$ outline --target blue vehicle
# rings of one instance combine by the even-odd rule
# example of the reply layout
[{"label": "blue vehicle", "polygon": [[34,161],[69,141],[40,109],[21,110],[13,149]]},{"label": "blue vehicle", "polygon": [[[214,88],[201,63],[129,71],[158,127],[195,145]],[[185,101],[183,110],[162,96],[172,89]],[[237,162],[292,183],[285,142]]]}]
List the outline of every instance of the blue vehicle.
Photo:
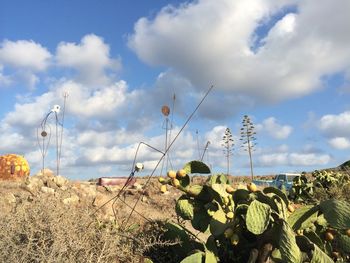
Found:
[{"label": "blue vehicle", "polygon": [[288,191],[292,188],[293,184],[293,180],[297,177],[300,177],[301,175],[302,174],[294,173],[280,173],[275,176],[275,179],[271,180],[253,180],[253,183],[259,186],[272,186],[277,188],[280,189],[284,188],[285,189]]}]

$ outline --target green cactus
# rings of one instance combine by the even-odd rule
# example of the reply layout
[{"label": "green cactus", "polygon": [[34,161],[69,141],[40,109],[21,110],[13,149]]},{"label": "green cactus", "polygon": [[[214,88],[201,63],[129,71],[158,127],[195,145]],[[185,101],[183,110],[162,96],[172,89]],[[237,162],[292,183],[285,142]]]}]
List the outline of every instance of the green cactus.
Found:
[{"label": "green cactus", "polygon": [[269,205],[262,203],[257,200],[253,200],[250,204],[247,211],[246,218],[246,225],[248,230],[252,233],[256,235],[259,235],[263,233],[267,228],[270,222],[271,209]]},{"label": "green cactus", "polygon": [[285,221],[280,221],[282,222],[280,238],[279,243],[279,248],[283,262],[288,263],[299,263],[303,262],[303,260],[301,252],[296,242],[295,236],[293,231],[290,227]]},{"label": "green cactus", "polygon": [[330,225],[332,227],[336,229],[348,229],[350,226],[350,209],[349,211],[350,206],[348,202],[335,200],[327,200],[325,201],[320,203],[320,209],[323,213],[325,218]]},{"label": "green cactus", "polygon": [[228,178],[227,175],[223,174],[214,174],[216,175],[211,175],[208,180],[208,184],[210,185],[217,184],[228,184],[230,183]]},{"label": "green cactus", "polygon": [[[175,210],[178,216],[191,223],[193,228],[209,235],[208,239],[189,254],[182,262],[205,262],[209,263],[221,261],[238,262],[264,262],[263,258],[273,258],[274,262],[332,262],[331,255],[335,253],[334,248],[338,250],[337,258],[344,259],[349,256],[350,240],[345,231],[350,228],[350,216],[349,205],[346,201],[328,200],[319,203],[302,206],[293,212],[294,209],[288,209],[290,202],[283,191],[270,187],[252,192],[245,189],[238,189],[229,193],[226,191],[229,181],[226,176],[220,175],[211,175],[205,185],[185,184],[176,188],[184,193],[176,202]],[[185,226],[172,226],[172,232],[178,232],[180,239],[185,243],[189,243],[190,238],[185,239],[184,235],[188,235],[188,231],[184,232]],[[334,231],[335,239],[330,241],[324,239],[325,234],[330,228]],[[295,186],[299,187],[307,182],[302,178],[299,182],[295,182]],[[197,161],[195,165],[199,167],[205,167]],[[192,167],[191,171],[199,171]]]},{"label": "green cactus", "polygon": [[211,173],[210,169],[205,163],[198,161],[194,160],[194,161],[189,162],[185,164],[183,168],[187,173],[188,174],[192,174],[196,173],[203,174],[209,174]]}]

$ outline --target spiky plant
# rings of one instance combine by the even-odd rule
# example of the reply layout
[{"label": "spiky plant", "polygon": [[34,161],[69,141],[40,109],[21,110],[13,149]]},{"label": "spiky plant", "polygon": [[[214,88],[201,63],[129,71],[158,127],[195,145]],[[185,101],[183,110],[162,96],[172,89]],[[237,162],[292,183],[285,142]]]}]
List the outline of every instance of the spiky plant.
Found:
[{"label": "spiky plant", "polygon": [[244,150],[248,152],[249,156],[250,163],[251,177],[252,181],[254,176],[253,169],[252,153],[256,144],[256,139],[255,134],[256,136],[255,128],[251,120],[248,115],[244,115],[242,123],[242,126],[240,134],[241,136],[240,140],[242,141],[242,145],[241,146]]},{"label": "spiky plant", "polygon": [[229,128],[226,128],[224,135],[222,139],[222,145],[224,148],[223,152],[224,152],[226,158],[227,164],[227,175],[229,175],[230,163],[230,157],[233,153],[233,149],[234,143],[233,136]]},{"label": "spiky plant", "polygon": [[[247,185],[247,189],[241,188],[235,189],[224,174],[212,174],[206,184],[201,185],[190,183],[190,174],[210,173],[209,167],[198,161],[191,161],[183,166],[185,177],[178,172],[176,177],[180,184],[174,185],[173,178],[164,179],[162,185],[171,185],[183,193],[176,202],[175,209],[179,222],[168,222],[166,226],[168,230],[167,234],[174,240],[180,240],[182,245],[176,248],[176,255],[180,255],[183,263],[206,262],[214,263],[221,262],[231,262],[235,263],[246,262],[259,262],[264,263],[273,262],[294,263],[321,262],[325,263],[338,262],[350,262],[350,215],[348,202],[334,199],[326,200],[314,204],[297,207],[291,204],[284,192],[274,187],[267,187],[262,190],[253,188]],[[189,222],[195,230],[206,234],[202,238],[187,228]]]}]

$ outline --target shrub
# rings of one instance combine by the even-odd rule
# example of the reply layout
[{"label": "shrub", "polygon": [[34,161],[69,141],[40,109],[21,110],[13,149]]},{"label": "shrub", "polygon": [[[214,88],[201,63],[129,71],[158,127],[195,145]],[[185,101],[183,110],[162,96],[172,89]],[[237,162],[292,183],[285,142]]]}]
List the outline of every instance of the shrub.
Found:
[{"label": "shrub", "polygon": [[[59,200],[54,197],[48,197],[44,199],[36,198],[30,202],[24,201],[13,207],[11,213],[0,213],[0,262],[123,262],[139,262],[144,255],[155,246],[159,247],[170,246],[169,242],[162,242],[162,236],[164,232],[157,222],[150,222],[141,228],[135,225],[126,229],[120,229],[114,221],[102,221],[92,214],[93,208],[87,205],[74,207],[65,205]],[[0,201],[0,211],[5,211],[5,203]]]}]

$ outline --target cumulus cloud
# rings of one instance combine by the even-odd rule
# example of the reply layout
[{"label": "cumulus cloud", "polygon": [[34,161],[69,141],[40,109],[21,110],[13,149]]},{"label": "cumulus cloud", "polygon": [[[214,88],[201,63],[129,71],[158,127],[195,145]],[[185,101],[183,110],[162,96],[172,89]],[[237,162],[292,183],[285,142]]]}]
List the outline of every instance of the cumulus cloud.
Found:
[{"label": "cumulus cloud", "polygon": [[222,148],[221,143],[227,126],[220,125],[212,128],[210,131],[206,132],[205,136],[206,140],[210,141],[211,143],[211,148],[218,149]]},{"label": "cumulus cloud", "polygon": [[291,133],[293,129],[291,126],[287,125],[282,125],[278,123],[277,122],[276,118],[272,117],[266,118],[268,119],[263,120],[262,124],[258,124],[257,127],[258,130],[265,131],[272,137],[275,139],[284,139],[288,138]]},{"label": "cumulus cloud", "polygon": [[7,113],[3,121],[10,126],[21,127],[24,129],[32,128],[38,126],[46,113],[51,109],[56,98],[55,94],[51,92],[47,92],[38,97],[34,98],[32,102],[22,103],[16,103],[14,111]]},{"label": "cumulus cloud", "polygon": [[331,137],[345,137],[349,138],[350,134],[350,111],[346,111],[337,115],[333,114],[324,115],[319,121],[318,126],[322,133],[323,132],[326,136]]},{"label": "cumulus cloud", "polygon": [[342,137],[336,137],[334,138],[333,138],[328,141],[331,146],[336,149],[342,150],[346,149],[350,149],[350,140],[348,138]]},{"label": "cumulus cloud", "polygon": [[[23,40],[13,41],[5,40],[0,43],[0,86],[8,86],[14,83],[24,83],[30,88],[34,88],[39,81],[37,74],[39,72],[45,71],[50,65],[52,56],[50,52],[44,47],[37,43],[33,41]],[[3,68],[8,68],[12,70],[6,75],[3,72]]]},{"label": "cumulus cloud", "polygon": [[258,157],[258,166],[269,166],[271,167],[276,166],[313,166],[320,166],[325,165],[329,163],[331,159],[330,155],[326,154],[304,153],[275,153],[271,154],[264,154]]},{"label": "cumulus cloud", "polygon": [[345,150],[350,148],[350,111],[346,111],[339,114],[328,114],[321,117],[317,122],[317,127],[321,132],[327,139],[330,146],[335,149],[340,150]]},{"label": "cumulus cloud", "polygon": [[92,34],[84,36],[79,44],[73,43],[62,42],[58,45],[56,53],[56,60],[58,65],[71,68],[78,71],[79,74],[78,79],[85,84],[90,84],[95,85],[108,83],[108,79],[106,75],[106,71],[109,70],[117,71],[122,66],[119,60],[111,58],[109,46],[105,43],[101,37]]},{"label": "cumulus cloud", "polygon": [[[86,144],[83,148],[81,155],[77,160],[76,165],[86,165],[91,166],[101,164],[124,164],[129,162],[131,164],[135,156],[138,145],[141,141],[142,136],[140,133],[138,137],[129,138],[130,143],[109,145],[96,145],[92,142]],[[177,165],[180,163],[182,165],[193,157],[195,146],[194,139],[189,132],[184,132],[173,145],[171,149],[171,154],[170,156],[172,164]],[[143,162],[150,162],[154,163],[162,157],[162,153],[143,144],[142,143],[137,155],[137,160]],[[164,135],[157,135],[155,136],[149,136],[146,138],[147,144],[163,152],[164,148]],[[178,127],[173,130],[175,134],[179,131]],[[155,167],[148,167],[148,169],[152,169]],[[127,134],[123,135],[127,137]]]},{"label": "cumulus cloud", "polygon": [[68,108],[69,112],[77,116],[88,118],[96,117],[105,118],[105,117],[109,118],[119,107],[123,106],[126,101],[127,92],[127,84],[123,81],[117,82],[108,86],[104,86],[98,89],[92,91],[85,86],[77,82],[69,81],[64,83],[59,89],[63,92],[67,92],[69,95],[69,100],[73,103],[70,103]]},{"label": "cumulus cloud", "polygon": [[34,72],[46,70],[50,63],[50,60],[52,56],[48,50],[39,44],[32,41],[23,40],[15,41],[4,40],[0,45],[0,63],[5,65],[10,66],[16,69],[20,68],[29,70]]},{"label": "cumulus cloud", "polygon": [[[311,1],[248,1],[242,0],[238,1],[224,0],[219,1],[201,0],[175,7],[170,5],[164,8],[153,18],[144,17],[138,20],[134,27],[134,33],[129,36],[128,45],[145,62],[152,65],[163,65],[173,68],[189,79],[198,89],[213,84],[221,90],[255,98],[259,102],[279,101],[308,94],[322,86],[321,80],[323,76],[346,70],[350,64],[350,48],[348,44],[350,40],[350,26],[346,10],[350,10],[350,2],[345,0],[339,1],[335,6],[332,0],[323,0],[316,5]],[[270,28],[268,27],[266,36],[259,40],[260,46],[255,49],[253,41],[262,36],[257,35],[256,30],[267,22],[276,19],[275,15],[283,13],[289,5],[294,5],[297,13],[287,13]],[[336,18],[329,21],[324,17],[333,17],[337,14]]]}]

